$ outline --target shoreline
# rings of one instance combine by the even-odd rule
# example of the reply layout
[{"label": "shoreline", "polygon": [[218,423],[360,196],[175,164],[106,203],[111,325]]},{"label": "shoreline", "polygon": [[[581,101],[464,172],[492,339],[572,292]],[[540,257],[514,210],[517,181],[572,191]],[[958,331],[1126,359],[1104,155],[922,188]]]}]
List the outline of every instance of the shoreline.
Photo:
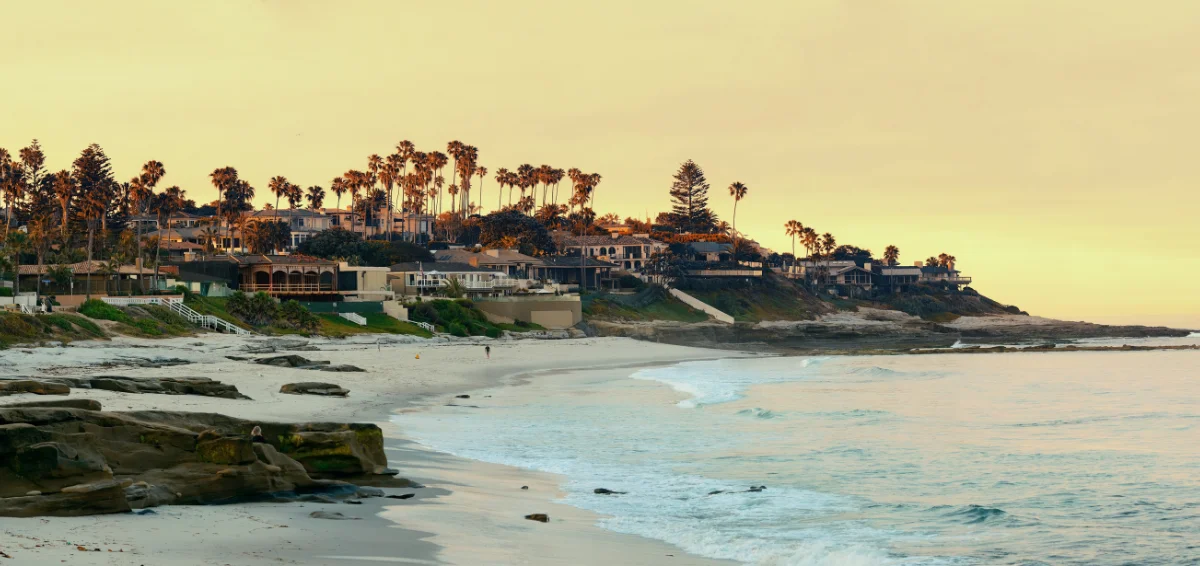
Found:
[{"label": "shoreline", "polygon": [[[236,386],[255,400],[248,402],[193,396],[129,395],[107,391],[72,390],[71,397],[99,400],[107,411],[150,409],[216,413],[266,421],[374,422],[383,428],[390,465],[404,477],[424,483],[425,489],[386,490],[417,494],[411,500],[367,499],[360,505],[305,503],[255,503],[220,506],[173,506],[154,508],[154,518],[130,514],[69,518],[7,519],[0,531],[0,548],[19,561],[125,564],[358,564],[369,562],[416,564],[480,564],[479,555],[459,561],[448,558],[468,549],[494,549],[505,541],[524,540],[514,548],[537,552],[520,558],[526,564],[549,564],[580,555],[579,545],[586,545],[591,563],[656,564],[669,554],[673,563],[702,565],[731,563],[690,556],[668,543],[607,531],[596,524],[601,516],[560,503],[562,477],[466,459],[425,448],[407,437],[390,419],[398,411],[422,409],[453,400],[456,395],[498,387],[518,386],[532,376],[575,369],[619,370],[699,359],[720,359],[748,354],[637,342],[629,339],[589,338],[566,341],[519,340],[492,344],[492,361],[485,361],[480,343],[379,344],[368,340],[311,340],[321,351],[296,353],[312,358],[355,364],[368,370],[366,374],[312,374],[303,370],[254,365],[224,358],[259,340],[208,334],[201,343],[195,338],[148,340],[134,338],[40,350],[32,355],[12,350],[0,353],[5,375],[118,373],[132,377],[205,375]],[[278,394],[281,383],[313,379],[333,381],[353,391],[347,399]],[[130,354],[147,355],[149,349],[159,356],[189,358],[190,364],[156,367],[106,367],[95,362]],[[360,520],[332,521],[307,517],[314,510],[336,511]],[[552,521],[547,525],[524,519],[528,513],[549,513]],[[25,395],[0,398],[0,405],[35,399]],[[76,545],[102,549],[101,554],[79,552]],[[463,529],[470,521],[494,530]]]}]

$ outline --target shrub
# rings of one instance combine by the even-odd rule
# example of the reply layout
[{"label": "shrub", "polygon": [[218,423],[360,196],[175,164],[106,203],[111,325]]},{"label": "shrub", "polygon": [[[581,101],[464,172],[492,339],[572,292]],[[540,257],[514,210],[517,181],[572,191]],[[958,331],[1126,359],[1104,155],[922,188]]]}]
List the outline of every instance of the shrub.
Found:
[{"label": "shrub", "polygon": [[297,301],[293,300],[288,300],[282,304],[279,310],[280,317],[287,326],[293,329],[308,333],[314,333],[320,329],[320,319]]},{"label": "shrub", "polygon": [[485,330],[485,335],[489,338],[500,338],[502,335],[502,330],[496,327],[492,327]]},{"label": "shrub", "polygon": [[123,311],[98,299],[91,299],[86,301],[79,307],[78,312],[90,318],[102,320],[107,320],[126,323],[132,323],[132,318]]},{"label": "shrub", "polygon": [[0,297],[13,297],[13,289],[9,287],[0,287]]},{"label": "shrub", "polygon": [[131,325],[144,334],[157,336],[163,334],[163,332],[157,321],[151,318],[145,318],[132,321]]},{"label": "shrub", "polygon": [[448,331],[451,335],[459,337],[464,337],[469,336],[467,329],[463,324],[456,322],[449,324]]},{"label": "shrub", "polygon": [[227,310],[231,314],[250,324],[258,326],[271,324],[279,317],[279,305],[273,298],[263,292],[258,292],[253,295],[248,296],[239,291],[232,294],[227,303]]}]

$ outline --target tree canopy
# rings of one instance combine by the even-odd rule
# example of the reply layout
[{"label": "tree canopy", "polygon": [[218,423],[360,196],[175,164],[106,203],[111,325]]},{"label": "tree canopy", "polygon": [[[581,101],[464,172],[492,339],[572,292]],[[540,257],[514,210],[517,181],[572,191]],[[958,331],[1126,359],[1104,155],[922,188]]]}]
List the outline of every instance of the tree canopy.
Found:
[{"label": "tree canopy", "polygon": [[399,263],[419,261],[434,261],[429,251],[419,245],[408,242],[376,240],[364,241],[359,233],[341,229],[332,229],[320,232],[299,244],[298,249],[300,253],[333,260],[343,260],[355,264],[365,266],[386,267]]},{"label": "tree canopy", "polygon": [[521,253],[529,255],[541,255],[554,253],[556,249],[554,242],[545,226],[534,218],[513,210],[503,210],[480,218],[480,229],[479,244],[490,247],[501,247],[500,244],[515,244]]},{"label": "tree canopy", "polygon": [[669,220],[678,232],[698,232],[709,233],[715,230],[716,216],[708,207],[708,199],[707,194],[710,186],[701,167],[690,159],[682,164],[673,177],[674,181],[670,190],[670,195],[672,202],[672,210]]}]

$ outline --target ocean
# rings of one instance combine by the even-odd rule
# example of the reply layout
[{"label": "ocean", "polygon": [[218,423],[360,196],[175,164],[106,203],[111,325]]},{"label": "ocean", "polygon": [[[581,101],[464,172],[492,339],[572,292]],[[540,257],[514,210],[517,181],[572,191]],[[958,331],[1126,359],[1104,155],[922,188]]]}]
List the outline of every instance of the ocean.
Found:
[{"label": "ocean", "polygon": [[[1031,565],[1200,565],[1200,351],[1148,351],[726,359],[638,369],[573,371],[531,376],[521,385],[473,393],[470,406],[436,408],[394,417],[408,435],[433,449],[475,459],[564,475],[565,503],[599,513],[603,528],[669,542],[693,554],[757,565],[996,564]],[[627,493],[597,496],[597,487]]]}]

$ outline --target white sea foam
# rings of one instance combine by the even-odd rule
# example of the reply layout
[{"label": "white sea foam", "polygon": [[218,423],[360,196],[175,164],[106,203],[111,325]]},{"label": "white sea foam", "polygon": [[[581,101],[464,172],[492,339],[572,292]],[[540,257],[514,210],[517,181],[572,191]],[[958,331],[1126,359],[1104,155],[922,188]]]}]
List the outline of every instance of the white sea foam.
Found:
[{"label": "white sea foam", "polygon": [[679,402],[678,407],[693,408],[735,401],[743,398],[745,391],[752,385],[797,381],[809,372],[819,367],[829,357],[799,358],[782,357],[766,360],[755,360],[754,371],[746,371],[746,361],[737,359],[683,363],[678,365],[640,370],[631,376],[635,379],[653,380],[667,384],[677,391],[688,394],[692,397]]}]

